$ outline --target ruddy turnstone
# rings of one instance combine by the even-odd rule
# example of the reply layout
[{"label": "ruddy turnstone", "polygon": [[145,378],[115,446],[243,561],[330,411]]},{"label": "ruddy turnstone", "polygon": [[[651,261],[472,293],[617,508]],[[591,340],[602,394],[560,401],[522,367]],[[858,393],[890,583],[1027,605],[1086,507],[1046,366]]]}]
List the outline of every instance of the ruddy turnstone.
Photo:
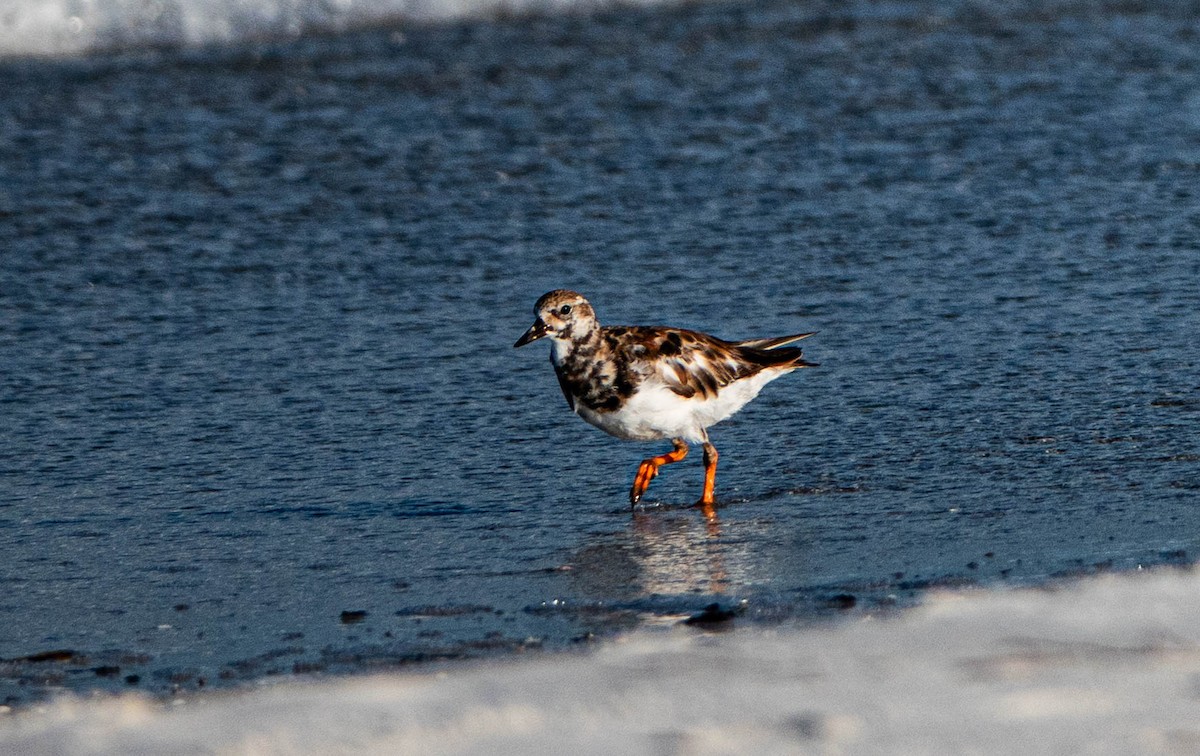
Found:
[{"label": "ruddy turnstone", "polygon": [[554,289],[536,301],[534,324],[513,344],[516,348],[547,336],[552,340],[551,360],[561,388],[571,409],[591,424],[621,439],[636,440],[672,439],[674,450],[642,461],[630,491],[631,505],[637,504],[661,466],[681,461],[689,454],[688,442],[703,444],[705,471],[703,492],[698,505],[712,513],[718,452],[708,438],[707,428],[733,415],[757,395],[765,384],[798,368],[817,366],[803,360],[800,347],[784,347],[813,333],[739,341],[726,341],[707,334],[678,328],[639,326],[601,326],[590,303],[578,292]]}]

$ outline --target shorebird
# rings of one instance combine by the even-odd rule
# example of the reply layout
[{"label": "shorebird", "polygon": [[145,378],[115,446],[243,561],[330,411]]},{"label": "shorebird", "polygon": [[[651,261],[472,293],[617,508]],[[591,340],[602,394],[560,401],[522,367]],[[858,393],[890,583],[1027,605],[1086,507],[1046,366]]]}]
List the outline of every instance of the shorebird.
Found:
[{"label": "shorebird", "polygon": [[817,366],[802,359],[802,349],[786,346],[814,334],[802,333],[783,337],[728,341],[693,330],[656,326],[601,326],[591,304],[578,292],[560,289],[546,293],[535,303],[535,323],[513,344],[516,348],[545,337],[552,341],[551,361],[569,407],[587,422],[620,439],[645,441],[671,439],[673,450],[641,461],[629,495],[631,506],[636,505],[662,466],[682,461],[689,452],[688,442],[703,444],[705,475],[699,506],[710,514],[714,511],[714,490],[718,455],[706,429],[738,412],[769,382],[796,369]]}]

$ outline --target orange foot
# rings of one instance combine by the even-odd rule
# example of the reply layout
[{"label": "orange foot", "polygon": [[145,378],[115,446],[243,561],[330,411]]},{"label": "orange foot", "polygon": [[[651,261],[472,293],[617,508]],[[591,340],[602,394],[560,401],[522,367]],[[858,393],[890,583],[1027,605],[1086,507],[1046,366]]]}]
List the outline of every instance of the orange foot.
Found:
[{"label": "orange foot", "polygon": [[672,439],[674,449],[670,452],[643,460],[640,465],[630,492],[631,505],[638,503],[648,487],[651,480],[658,475],[659,468],[664,465],[682,461],[687,455],[689,446],[681,439]]}]

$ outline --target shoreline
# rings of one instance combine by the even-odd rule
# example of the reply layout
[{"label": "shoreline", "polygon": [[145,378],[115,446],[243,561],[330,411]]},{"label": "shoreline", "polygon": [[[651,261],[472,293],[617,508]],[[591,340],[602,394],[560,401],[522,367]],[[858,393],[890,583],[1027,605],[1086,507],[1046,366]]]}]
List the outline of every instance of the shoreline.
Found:
[{"label": "shoreline", "polygon": [[811,748],[855,752],[912,753],[964,748],[1031,753],[1099,748],[1104,752],[1153,752],[1200,743],[1200,730],[1194,726],[1195,680],[1200,668],[1200,604],[1187,600],[1200,586],[1200,574],[1192,569],[1167,569],[1093,577],[1050,587],[939,592],[917,607],[886,618],[868,617],[812,627],[754,628],[727,633],[637,631],[585,653],[479,662],[428,671],[297,681],[158,704],[136,695],[87,700],[74,697],[0,718],[0,750],[25,753],[214,752],[301,754],[388,750],[425,753],[660,752],[717,753],[732,749],[774,752]]}]

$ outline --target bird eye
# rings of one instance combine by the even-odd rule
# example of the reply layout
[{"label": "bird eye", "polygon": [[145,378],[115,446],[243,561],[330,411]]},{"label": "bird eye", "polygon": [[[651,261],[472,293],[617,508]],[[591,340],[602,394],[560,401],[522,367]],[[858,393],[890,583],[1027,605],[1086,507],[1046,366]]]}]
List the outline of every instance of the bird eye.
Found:
[{"label": "bird eye", "polygon": [[565,304],[560,307],[559,312],[562,315],[567,315],[571,312],[572,308],[570,304]]}]

